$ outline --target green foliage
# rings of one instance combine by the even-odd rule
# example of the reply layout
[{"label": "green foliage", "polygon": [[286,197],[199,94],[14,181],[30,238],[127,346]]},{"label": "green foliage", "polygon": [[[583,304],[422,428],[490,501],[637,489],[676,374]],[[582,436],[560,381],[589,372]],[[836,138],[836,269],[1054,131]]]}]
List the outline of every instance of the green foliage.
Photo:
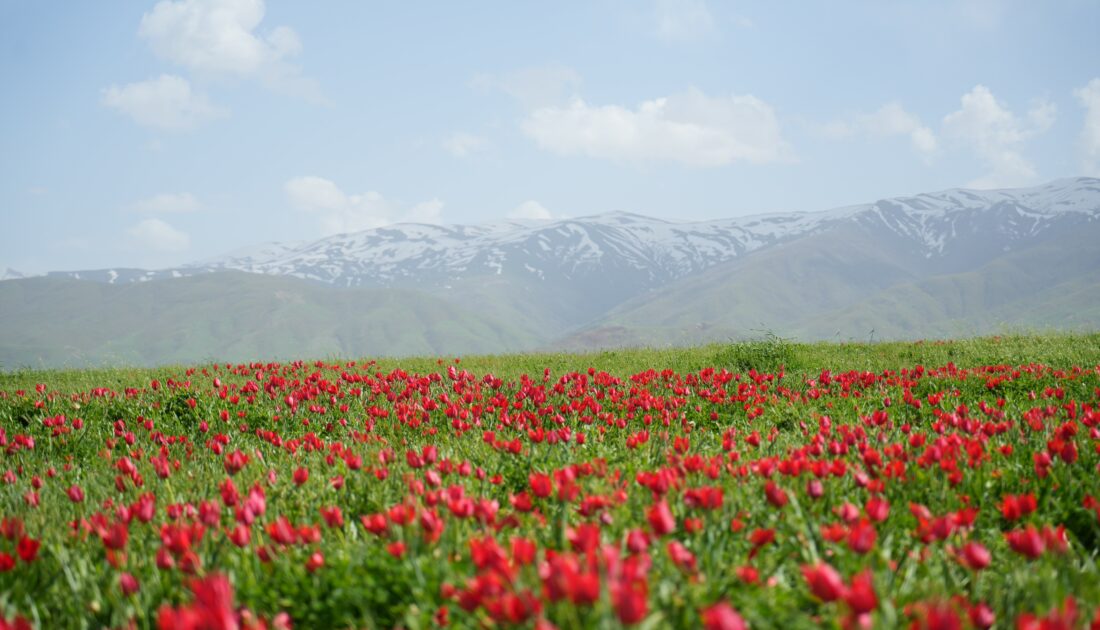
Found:
[{"label": "green foliage", "polygon": [[724,367],[732,371],[743,372],[754,369],[758,372],[776,372],[783,368],[791,368],[795,357],[795,350],[792,342],[777,335],[770,331],[766,331],[762,338],[733,343],[713,355],[713,364],[717,367]]}]

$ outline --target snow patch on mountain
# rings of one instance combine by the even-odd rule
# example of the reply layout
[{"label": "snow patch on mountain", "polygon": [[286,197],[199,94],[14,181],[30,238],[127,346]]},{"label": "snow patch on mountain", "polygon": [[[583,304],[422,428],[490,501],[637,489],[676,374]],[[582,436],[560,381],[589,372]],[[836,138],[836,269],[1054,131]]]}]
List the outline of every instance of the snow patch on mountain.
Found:
[{"label": "snow patch on mountain", "polygon": [[411,282],[446,287],[466,277],[520,275],[569,281],[600,276],[607,280],[627,275],[653,286],[696,273],[712,266],[836,226],[855,223],[870,229],[885,229],[911,244],[927,258],[948,255],[953,244],[978,232],[1009,247],[1038,235],[1062,218],[1077,214],[1091,221],[1100,218],[1100,178],[1079,178],[1054,181],[1034,188],[983,191],[959,189],[896,198],[820,212],[773,213],[699,222],[675,222],[624,212],[549,221],[510,220],[480,225],[399,224],[305,242],[264,244],[170,270],[112,270],[53,273],[110,282],[146,281],[227,270],[276,275],[287,275],[342,286],[393,286]]}]

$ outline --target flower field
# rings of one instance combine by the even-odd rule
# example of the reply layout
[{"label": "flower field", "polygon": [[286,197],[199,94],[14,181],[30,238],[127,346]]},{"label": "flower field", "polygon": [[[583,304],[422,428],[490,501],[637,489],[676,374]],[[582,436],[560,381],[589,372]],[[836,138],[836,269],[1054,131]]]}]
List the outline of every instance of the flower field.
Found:
[{"label": "flower field", "polygon": [[175,369],[0,374],[0,627],[306,628],[551,627],[815,628],[1100,628],[1100,337],[1093,335],[953,343],[789,346],[779,342],[745,348],[432,360],[209,364]]}]

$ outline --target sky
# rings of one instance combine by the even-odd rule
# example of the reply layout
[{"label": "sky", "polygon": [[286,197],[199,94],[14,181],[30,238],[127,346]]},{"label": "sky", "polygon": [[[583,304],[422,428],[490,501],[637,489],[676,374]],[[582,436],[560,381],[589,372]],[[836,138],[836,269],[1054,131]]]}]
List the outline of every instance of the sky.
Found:
[{"label": "sky", "polygon": [[305,2],[285,0],[184,0],[97,2],[0,0],[0,267],[28,273],[127,266],[153,268],[198,261],[264,242],[305,240],[399,222],[482,223],[512,218],[549,219],[625,211],[673,220],[702,220],[778,211],[811,211],[954,187],[1019,187],[1070,176],[1100,176],[1100,0],[711,1],[701,0],[589,0],[573,2]]}]

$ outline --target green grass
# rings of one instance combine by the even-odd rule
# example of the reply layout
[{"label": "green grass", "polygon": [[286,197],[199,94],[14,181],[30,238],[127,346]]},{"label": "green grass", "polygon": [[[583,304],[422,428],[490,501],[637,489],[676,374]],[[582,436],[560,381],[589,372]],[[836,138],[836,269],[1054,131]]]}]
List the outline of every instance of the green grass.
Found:
[{"label": "green grass", "polygon": [[[456,627],[484,627],[490,619],[486,608],[467,611],[442,595],[445,585],[463,589],[476,574],[470,540],[491,536],[506,547],[514,535],[535,541],[541,558],[570,551],[569,530],[600,522],[600,541],[623,554],[628,530],[644,528],[655,496],[637,482],[639,474],[674,470],[678,480],[666,494],[678,528],[649,548],[647,627],[698,627],[701,610],[718,601],[730,602],[754,628],[840,627],[845,604],[815,601],[801,574],[800,567],[826,558],[847,580],[864,569],[872,571],[880,603],[873,612],[875,628],[906,625],[906,606],[959,596],[990,603],[1005,628],[1024,613],[1044,614],[1071,594],[1090,618],[1100,595],[1100,522],[1083,504],[1085,494],[1100,495],[1095,476],[1100,459],[1082,411],[1100,395],[1100,335],[1051,334],[910,343],[797,343],[769,334],[748,342],[667,349],[636,349],[573,354],[523,354],[399,359],[326,357],[265,371],[261,385],[286,377],[269,398],[262,389],[255,404],[233,404],[220,396],[212,379],[240,388],[256,374],[208,365],[54,371],[22,370],[0,374],[0,423],[10,444],[17,433],[34,437],[35,449],[0,451],[0,473],[10,469],[16,480],[0,485],[0,517],[18,517],[43,545],[37,562],[0,575],[0,615],[22,614],[44,627],[153,627],[159,607],[190,602],[186,575],[152,566],[170,506],[220,500],[218,487],[227,477],[223,455],[239,448],[252,461],[233,477],[243,496],[255,483],[267,490],[267,512],[253,525],[251,546],[237,550],[222,532],[235,523],[228,507],[196,548],[204,572],[228,574],[239,604],[268,617],[286,610],[298,627],[427,628],[440,607],[447,608]],[[484,468],[486,479],[445,472],[440,487],[461,487],[472,499],[494,501],[516,527],[496,529],[437,506],[447,525],[438,542],[425,541],[415,523],[378,540],[358,520],[407,500],[426,510],[432,478],[405,457],[437,446],[440,458]],[[893,505],[871,553],[859,555],[821,533],[847,501],[860,508],[871,495],[851,473],[865,466],[864,448],[907,465],[905,479],[886,477],[880,495]],[[758,466],[798,461],[826,414],[834,425],[829,440],[856,434],[848,451],[807,457],[847,465],[848,474],[823,477],[825,496],[813,501],[805,489],[811,473],[770,475],[791,497],[782,510],[767,505]],[[130,504],[144,491],[157,494],[157,515],[150,524],[131,523],[126,559],[111,569],[96,533],[70,536],[68,523],[100,513],[115,519],[105,500]],[[320,507],[340,506],[346,525],[324,531],[320,542],[283,548],[269,564],[258,559],[256,546],[272,544],[264,528],[282,515],[295,524],[320,523]],[[1003,534],[1024,524],[1066,526],[1071,550],[1027,562],[1008,547]],[[946,541],[920,544],[909,502],[924,504],[936,516],[960,510],[968,503],[981,509],[975,527]],[[542,518],[511,509],[510,497],[527,489],[531,472],[573,471],[579,492],[573,500],[535,499]],[[593,606],[544,601],[542,614],[564,627],[617,627],[617,614],[606,583]],[[1077,463],[1055,463],[1047,477],[1037,478],[1032,463],[1068,421],[1070,401],[1075,402]],[[1012,430],[989,435],[942,424],[964,402],[974,418],[991,421],[979,407],[1002,410]],[[979,540],[993,553],[994,564],[978,576],[961,567],[948,549]],[[1009,494],[1035,493],[1041,508],[1018,524],[1000,518],[998,503]],[[688,507],[685,492],[703,486],[721,487],[726,502],[711,512]],[[948,467],[916,463],[933,445],[958,455],[962,478],[951,482]],[[992,373],[1012,377],[996,383],[980,371],[959,379],[946,372],[913,376],[917,365],[933,368],[1018,367]],[[698,559],[697,577],[675,566],[665,548],[675,539]],[[133,459],[145,485],[116,489],[122,457]],[[83,418],[84,428],[55,436],[43,421],[60,415]],[[743,374],[718,400],[707,367]],[[756,528],[774,529],[777,542],[751,556],[747,535]],[[535,440],[534,428],[585,433],[586,442]],[[525,373],[541,385],[544,369],[551,372],[544,401],[515,385]],[[536,565],[516,569],[516,586],[543,592]],[[771,587],[742,585],[735,569],[752,563]],[[578,504],[590,496],[610,499],[602,517],[582,515]],[[39,509],[29,509],[23,499],[35,474],[44,480]],[[141,591],[124,597],[117,585],[121,569],[139,577]],[[816,398],[824,369],[850,380]],[[150,458],[161,455],[181,465],[159,478]],[[986,458],[968,465],[961,444],[980,443]],[[325,567],[312,574],[303,565],[311,552],[324,553]],[[394,539],[409,545],[404,558],[392,558],[384,546]],[[87,500],[75,505],[64,494],[73,483],[85,489]],[[289,480],[297,467],[310,470],[310,480],[299,488]],[[472,372],[473,379],[456,382],[446,375],[449,367]],[[869,418],[875,411],[888,412],[890,423],[874,428]],[[361,455],[363,467],[353,469],[339,453]],[[686,463],[693,456],[702,466],[717,465],[715,477]],[[645,430],[649,441],[631,449],[626,442]],[[211,451],[217,433],[229,442],[222,454]],[[301,397],[297,413],[284,407],[290,393]],[[347,481],[339,491],[327,483],[337,473]],[[686,532],[688,518],[699,518],[702,530]],[[924,404],[919,408],[903,402],[906,391]],[[522,449],[516,455],[502,445],[516,440]],[[772,373],[755,383],[748,371]],[[401,373],[440,376],[427,382]],[[0,538],[0,552],[10,552],[13,543]],[[1031,414],[1041,420],[1037,429],[1023,419]],[[506,382],[499,388],[485,378],[491,374]],[[173,390],[167,380],[192,384]]]}]

